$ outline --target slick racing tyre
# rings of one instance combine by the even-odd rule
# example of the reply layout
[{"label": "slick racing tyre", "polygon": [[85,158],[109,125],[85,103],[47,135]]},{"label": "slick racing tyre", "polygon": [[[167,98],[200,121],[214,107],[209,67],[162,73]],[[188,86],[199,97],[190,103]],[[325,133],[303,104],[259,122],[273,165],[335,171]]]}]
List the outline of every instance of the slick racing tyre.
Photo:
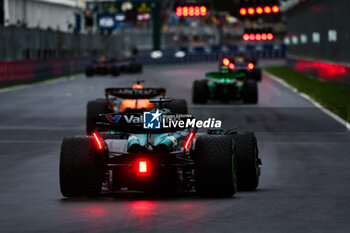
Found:
[{"label": "slick racing tyre", "polygon": [[207,82],[204,80],[197,80],[193,82],[192,97],[192,102],[196,104],[202,104],[207,103],[209,96],[209,90]]},{"label": "slick racing tyre", "polygon": [[121,71],[120,70],[118,67],[114,66],[111,68],[111,72],[112,76],[116,77],[120,76]]},{"label": "slick racing tyre", "polygon": [[261,68],[256,68],[252,70],[253,77],[255,81],[260,82],[262,79],[262,72]]},{"label": "slick racing tyre", "polygon": [[106,159],[104,153],[97,150],[96,145],[91,136],[78,136],[74,137],[64,138],[61,147],[59,170],[59,175],[60,187],[62,195],[66,197],[75,197],[79,196],[94,197],[100,195],[102,183],[105,177],[106,165],[105,163]]},{"label": "slick racing tyre", "polygon": [[249,104],[256,104],[258,101],[258,89],[257,82],[254,80],[246,80],[244,83],[242,90],[242,94],[243,102]]},{"label": "slick racing tyre", "polygon": [[186,100],[182,99],[173,100],[173,101],[169,103],[164,103],[164,108],[168,108],[171,112],[172,113],[183,114],[187,114],[188,112],[187,104]]},{"label": "slick racing tyre", "polygon": [[143,68],[142,64],[135,62],[134,63],[130,63],[129,68],[129,72],[132,73],[142,73]]},{"label": "slick racing tyre", "polygon": [[254,190],[258,187],[259,181],[261,160],[258,156],[258,150],[257,141],[255,136],[253,132],[246,131],[242,130],[232,129],[225,132],[225,135],[231,135],[233,138],[235,143],[235,147],[237,159],[237,180],[238,190],[245,190],[247,191]]},{"label": "slick racing tyre", "polygon": [[224,135],[205,135],[197,138],[194,151],[193,152],[195,164],[195,188],[199,195],[204,196],[229,197],[235,194],[237,185],[237,174],[236,158],[234,152],[234,147],[232,137]]},{"label": "slick racing tyre", "polygon": [[85,74],[87,78],[92,77],[94,74],[94,68],[92,66],[88,66],[85,71]]},{"label": "slick racing tyre", "polygon": [[101,114],[109,113],[108,102],[106,99],[96,99],[98,100],[90,101],[89,101],[87,105],[86,120],[86,133],[90,135],[94,130],[94,118]]}]

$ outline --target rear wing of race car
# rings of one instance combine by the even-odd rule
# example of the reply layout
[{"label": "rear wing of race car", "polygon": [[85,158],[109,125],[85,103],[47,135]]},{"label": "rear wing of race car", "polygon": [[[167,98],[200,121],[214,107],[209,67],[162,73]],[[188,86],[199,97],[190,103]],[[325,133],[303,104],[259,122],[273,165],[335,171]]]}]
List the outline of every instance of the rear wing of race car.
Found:
[{"label": "rear wing of race car", "polygon": [[206,73],[206,77],[210,78],[219,79],[243,79],[247,77],[247,73],[243,70],[236,72],[226,72],[228,73],[220,72],[212,72]]},{"label": "rear wing of race car", "polygon": [[163,98],[166,94],[166,89],[162,88],[145,88],[141,89],[127,88],[107,88],[106,90],[105,88],[105,93],[106,97],[110,95],[120,98],[127,99],[147,99],[154,98],[158,96],[163,96]]},{"label": "rear wing of race car", "polygon": [[[183,114],[162,114],[158,111],[154,112],[146,112],[142,114],[138,113],[132,114],[127,113],[109,114],[101,114],[94,119],[94,125],[96,131],[111,131],[127,133],[140,134],[155,134],[168,133],[187,130],[193,128],[191,122],[193,123],[194,118],[190,115]],[[169,123],[169,121],[178,122],[177,124]]]}]

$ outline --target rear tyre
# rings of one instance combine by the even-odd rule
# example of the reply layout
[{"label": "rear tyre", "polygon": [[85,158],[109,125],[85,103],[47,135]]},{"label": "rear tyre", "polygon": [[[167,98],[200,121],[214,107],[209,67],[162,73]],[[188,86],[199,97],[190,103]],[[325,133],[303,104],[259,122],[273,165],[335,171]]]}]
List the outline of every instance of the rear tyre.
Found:
[{"label": "rear tyre", "polygon": [[236,172],[236,159],[234,151],[233,141],[231,136],[219,135],[205,135],[197,138],[194,151],[193,152],[195,163],[195,186],[198,193],[203,196],[208,196],[229,197],[235,194],[237,185]]},{"label": "rear tyre", "polygon": [[164,108],[168,108],[171,112],[172,113],[182,114],[186,114],[188,113],[188,109],[186,100],[182,99],[176,99],[178,100],[173,100],[172,102],[164,104]]},{"label": "rear tyre", "polygon": [[246,80],[244,83],[243,89],[242,90],[242,94],[243,102],[249,104],[256,104],[258,101],[258,89],[257,82],[253,80]]},{"label": "rear tyre", "polygon": [[92,137],[88,136],[75,136],[77,137],[64,138],[61,147],[59,171],[60,188],[63,196],[68,197],[73,197],[82,196],[93,197],[98,196],[101,192],[102,183],[105,177],[105,162],[103,152],[97,151]]},{"label": "rear tyre", "polygon": [[262,78],[262,72],[261,68],[256,68],[252,70],[252,75],[254,80],[258,82],[260,82]]},{"label": "rear tyre", "polygon": [[246,131],[233,129],[225,132],[226,135],[230,135],[234,138],[237,160],[238,164],[237,165],[237,180],[238,190],[242,190],[249,191],[254,190],[258,187],[259,181],[261,160],[258,156],[258,150],[257,141],[255,136],[253,132]]},{"label": "rear tyre", "polygon": [[192,102],[196,104],[202,104],[207,103],[209,96],[209,90],[207,82],[204,80],[197,80],[193,82],[192,97]]},{"label": "rear tyre", "polygon": [[143,68],[141,64],[136,62],[132,62],[134,63],[130,63],[128,69],[129,73],[135,74],[136,73],[142,73]]},{"label": "rear tyre", "polygon": [[93,101],[89,101],[87,105],[86,120],[86,131],[88,135],[92,134],[95,128],[94,123],[94,118],[101,114],[109,113],[108,102],[106,99],[97,99]]},{"label": "rear tyre", "polygon": [[118,67],[113,66],[111,69],[111,74],[115,77],[120,76],[121,71],[120,70]]},{"label": "rear tyre", "polygon": [[92,66],[88,66],[85,71],[86,78],[87,76],[88,78],[93,76],[94,74],[94,70]]}]

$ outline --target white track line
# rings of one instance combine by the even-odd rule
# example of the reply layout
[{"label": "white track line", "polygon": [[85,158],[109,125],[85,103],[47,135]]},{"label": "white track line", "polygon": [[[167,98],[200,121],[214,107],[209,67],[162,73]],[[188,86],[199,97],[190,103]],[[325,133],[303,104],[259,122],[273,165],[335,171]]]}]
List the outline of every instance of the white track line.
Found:
[{"label": "white track line", "polygon": [[63,77],[52,80],[49,79],[44,81],[40,81],[36,83],[28,84],[18,84],[19,86],[10,87],[6,88],[0,89],[0,93],[10,92],[11,91],[15,91],[23,89],[32,88],[32,87],[45,85],[58,83],[65,82],[67,81],[76,79],[79,76],[73,76],[69,77]]},{"label": "white track line", "polygon": [[329,116],[343,125],[349,130],[350,130],[350,122],[347,121],[343,119],[334,113],[327,109],[322,106],[317,102],[309,96],[304,93],[300,92],[295,88],[290,85],[286,82],[278,77],[265,71],[264,72],[264,76],[265,76],[279,83],[285,87],[291,90],[295,93],[299,95],[303,98],[307,100],[311,103],[316,107]]}]

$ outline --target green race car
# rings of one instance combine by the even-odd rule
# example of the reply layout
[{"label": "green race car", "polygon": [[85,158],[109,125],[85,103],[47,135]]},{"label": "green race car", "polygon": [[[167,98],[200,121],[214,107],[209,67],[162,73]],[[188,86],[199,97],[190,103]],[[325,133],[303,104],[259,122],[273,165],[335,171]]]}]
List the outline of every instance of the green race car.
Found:
[{"label": "green race car", "polygon": [[202,80],[198,80],[194,81],[192,92],[192,101],[196,104],[202,104],[207,103],[208,100],[220,100],[226,102],[233,100],[243,100],[244,103],[251,104],[256,104],[258,101],[258,89],[257,80],[259,75],[255,73],[252,73],[254,68],[254,63],[250,62],[249,61],[245,67],[245,62],[232,61],[226,57],[219,65],[220,71],[218,72],[212,72],[206,73],[206,78]]},{"label": "green race car", "polygon": [[[234,129],[224,132],[220,130],[210,130],[206,133],[198,133],[196,127],[157,127],[163,119],[193,122],[193,117],[186,115],[173,117],[168,109],[163,108],[142,114],[138,113],[132,114],[123,113],[103,114],[96,118],[96,131],[90,136],[82,136],[68,137],[63,140],[61,148],[59,176],[62,195],[66,197],[86,196],[91,197],[99,196],[103,193],[111,193],[123,191],[140,191],[148,193],[170,193],[195,192],[202,196],[210,196],[231,197],[237,190],[255,190],[259,184],[260,168],[261,162],[258,155],[258,147],[254,133]],[[148,119],[151,128],[144,127]],[[108,129],[108,133],[101,134]]]}]

